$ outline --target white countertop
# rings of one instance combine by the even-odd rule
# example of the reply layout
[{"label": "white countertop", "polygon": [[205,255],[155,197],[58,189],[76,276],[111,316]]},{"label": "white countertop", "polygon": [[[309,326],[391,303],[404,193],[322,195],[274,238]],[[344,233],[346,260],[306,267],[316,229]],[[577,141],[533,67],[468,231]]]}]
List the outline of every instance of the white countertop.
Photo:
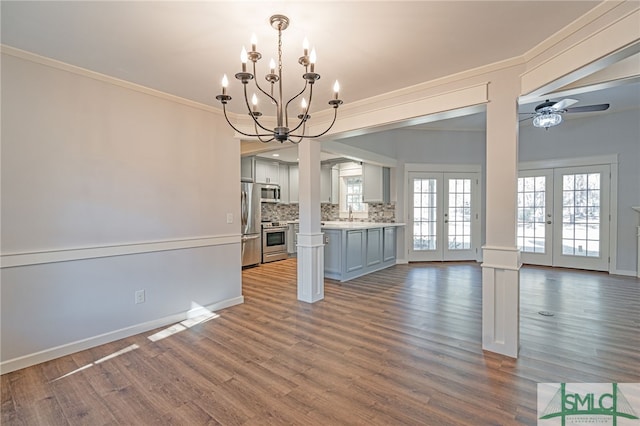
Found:
[{"label": "white countertop", "polygon": [[389,227],[393,226],[396,227],[405,226],[405,223],[389,222],[356,222],[334,221],[328,222],[322,222],[321,229],[347,230],[356,229],[369,229],[374,228]]}]

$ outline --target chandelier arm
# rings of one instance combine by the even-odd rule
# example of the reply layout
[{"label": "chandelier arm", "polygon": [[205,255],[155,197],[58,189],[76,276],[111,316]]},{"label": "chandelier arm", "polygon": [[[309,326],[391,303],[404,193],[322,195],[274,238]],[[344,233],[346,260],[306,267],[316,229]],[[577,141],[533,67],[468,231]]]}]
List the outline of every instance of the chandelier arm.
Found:
[{"label": "chandelier arm", "polygon": [[233,130],[245,136],[254,137],[266,137],[272,135],[270,134],[249,134],[242,131],[236,128],[231,122],[228,118],[225,105],[223,103],[223,110],[225,118],[227,122]]},{"label": "chandelier arm", "polygon": [[[313,84],[310,85],[309,96],[309,101],[303,115],[303,117],[300,122],[296,127],[291,130],[291,132],[294,132],[304,124],[305,124],[309,116],[308,115],[309,110],[311,105],[313,92]],[[303,93],[306,89],[308,82],[306,82],[304,88],[296,97]],[[295,97],[288,101],[291,102]],[[304,126],[303,128],[303,135],[304,133]]]},{"label": "chandelier arm", "polygon": [[[244,97],[247,108],[249,112],[249,114],[254,122],[254,126],[258,126],[259,127],[265,131],[270,132],[272,132],[272,129],[269,129],[263,126],[252,112],[249,103],[247,95],[247,84],[243,84],[244,92]],[[259,136],[257,133],[258,133],[256,128],[256,134],[251,136]],[[269,136],[267,135],[261,135],[264,136]]]},{"label": "chandelier arm", "polygon": [[[290,135],[289,139],[288,139],[291,143],[295,144],[299,144],[304,138],[304,136],[300,136],[299,137],[295,135]],[[302,133],[304,135],[305,130],[306,126],[306,122],[303,126]],[[292,138],[293,137],[298,137],[298,139],[297,141]]]},{"label": "chandelier arm", "polygon": [[276,138],[274,136],[269,139],[264,139],[261,137],[263,136],[258,133],[258,129],[256,124],[254,122],[254,125],[255,133],[259,141],[263,143],[266,143],[270,142]]},{"label": "chandelier arm", "polygon": [[[277,106],[278,102],[274,97],[264,90],[262,88],[258,83],[258,79],[254,78],[253,80],[258,90],[268,97],[269,97]],[[253,62],[253,68],[254,76],[257,75],[256,72],[256,62]]]},{"label": "chandelier arm", "polygon": [[334,116],[332,121],[328,128],[321,133],[316,135],[297,135],[293,134],[289,136],[291,137],[312,138],[317,138],[324,135],[325,134],[331,129],[335,122],[337,117],[337,108],[334,108]]},{"label": "chandelier arm", "polygon": [[[301,95],[306,91],[308,85],[308,81],[305,80],[305,84],[302,90],[294,96],[286,103],[285,110],[285,115],[289,116],[288,115],[288,110],[289,104]],[[304,114],[305,116],[307,115],[310,104],[311,103],[309,103]],[[299,125],[295,128],[298,129]]]}]

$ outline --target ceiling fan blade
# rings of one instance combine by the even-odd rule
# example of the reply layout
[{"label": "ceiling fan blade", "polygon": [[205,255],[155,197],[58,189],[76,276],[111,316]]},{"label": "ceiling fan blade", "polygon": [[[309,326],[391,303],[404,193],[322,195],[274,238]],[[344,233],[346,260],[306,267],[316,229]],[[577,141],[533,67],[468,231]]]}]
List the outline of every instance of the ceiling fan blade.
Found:
[{"label": "ceiling fan blade", "polygon": [[610,105],[608,104],[597,104],[599,105],[594,105],[582,106],[571,108],[566,109],[566,112],[569,113],[592,112],[597,111],[603,111],[608,109]]},{"label": "ceiling fan blade", "polygon": [[555,103],[551,107],[551,109],[556,110],[563,110],[572,105],[578,102],[578,100],[573,99],[569,99],[567,98]]}]

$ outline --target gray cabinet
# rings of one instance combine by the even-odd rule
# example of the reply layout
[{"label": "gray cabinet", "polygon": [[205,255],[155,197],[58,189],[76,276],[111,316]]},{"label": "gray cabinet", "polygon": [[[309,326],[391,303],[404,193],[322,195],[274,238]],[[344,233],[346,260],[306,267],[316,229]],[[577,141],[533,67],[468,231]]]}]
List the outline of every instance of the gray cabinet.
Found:
[{"label": "gray cabinet", "polygon": [[291,165],[289,168],[289,203],[299,203],[299,197],[299,167]]},{"label": "gray cabinet", "polygon": [[338,204],[339,200],[339,170],[337,166],[326,165],[322,165],[321,168],[320,181],[321,203],[327,203]]},{"label": "gray cabinet", "polygon": [[390,189],[391,172],[390,168],[365,163],[362,165],[363,187],[363,198],[364,202],[381,203],[389,203],[391,198]]},{"label": "gray cabinet", "polygon": [[256,159],[255,162],[255,182],[260,183],[265,183],[278,184],[280,179],[279,164],[280,163],[266,160]]},{"label": "gray cabinet", "polygon": [[365,230],[351,230],[346,232],[345,257],[345,272],[349,273],[361,270],[365,267],[364,263],[365,253],[363,249],[365,242]]},{"label": "gray cabinet", "polygon": [[285,164],[279,164],[279,175],[278,182],[280,186],[281,203],[288,204],[290,203],[290,196],[289,173],[289,167]]},{"label": "gray cabinet", "polygon": [[323,227],[324,238],[325,277],[342,281],[346,281],[361,276],[395,265],[396,259],[396,231],[395,226],[384,226],[380,225],[359,229],[340,229]]},{"label": "gray cabinet", "polygon": [[339,204],[339,194],[340,190],[339,179],[339,169],[337,165],[334,165],[331,169],[331,197],[330,202],[333,204]]},{"label": "gray cabinet", "polygon": [[377,265],[382,263],[383,259],[383,228],[375,228],[373,229],[367,229],[366,250],[366,266],[369,267]]},{"label": "gray cabinet", "polygon": [[299,223],[290,223],[289,225],[287,239],[287,250],[288,254],[293,254],[297,253],[297,235],[299,232]]},{"label": "gray cabinet", "polygon": [[364,202],[383,202],[383,176],[382,167],[380,166],[365,163],[362,165],[363,187],[363,198]]},{"label": "gray cabinet", "polygon": [[242,157],[241,160],[241,178],[252,179],[254,179],[254,157]]},{"label": "gray cabinet", "polygon": [[325,274],[328,278],[341,276],[342,272],[342,238],[342,231],[338,230],[324,230],[324,241],[325,245],[324,250],[324,268]]},{"label": "gray cabinet", "polygon": [[383,262],[395,261],[396,257],[396,227],[385,227],[383,233],[383,247],[382,252],[383,258]]},{"label": "gray cabinet", "polygon": [[331,166],[322,165],[320,173],[320,203],[331,203]]}]

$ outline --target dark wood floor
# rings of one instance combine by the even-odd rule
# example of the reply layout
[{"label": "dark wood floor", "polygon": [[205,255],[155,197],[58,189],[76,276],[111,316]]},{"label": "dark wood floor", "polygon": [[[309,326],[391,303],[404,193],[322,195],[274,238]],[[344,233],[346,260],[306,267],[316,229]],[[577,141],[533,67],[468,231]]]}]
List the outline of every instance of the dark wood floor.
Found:
[{"label": "dark wood floor", "polygon": [[[295,424],[300,425],[463,425],[495,425],[536,424],[536,383],[541,382],[640,382],[640,279],[580,271],[532,267],[521,269],[521,352],[517,360],[481,351],[481,268],[475,263],[401,265],[345,283],[326,280],[324,301],[312,305],[296,301],[295,259],[255,267],[243,272],[245,304],[220,311],[218,317],[153,342],[146,333],[2,376],[2,425],[156,425],[165,424],[198,425],[212,424],[237,425]],[[538,311],[551,311],[555,316],[541,316]]]}]

